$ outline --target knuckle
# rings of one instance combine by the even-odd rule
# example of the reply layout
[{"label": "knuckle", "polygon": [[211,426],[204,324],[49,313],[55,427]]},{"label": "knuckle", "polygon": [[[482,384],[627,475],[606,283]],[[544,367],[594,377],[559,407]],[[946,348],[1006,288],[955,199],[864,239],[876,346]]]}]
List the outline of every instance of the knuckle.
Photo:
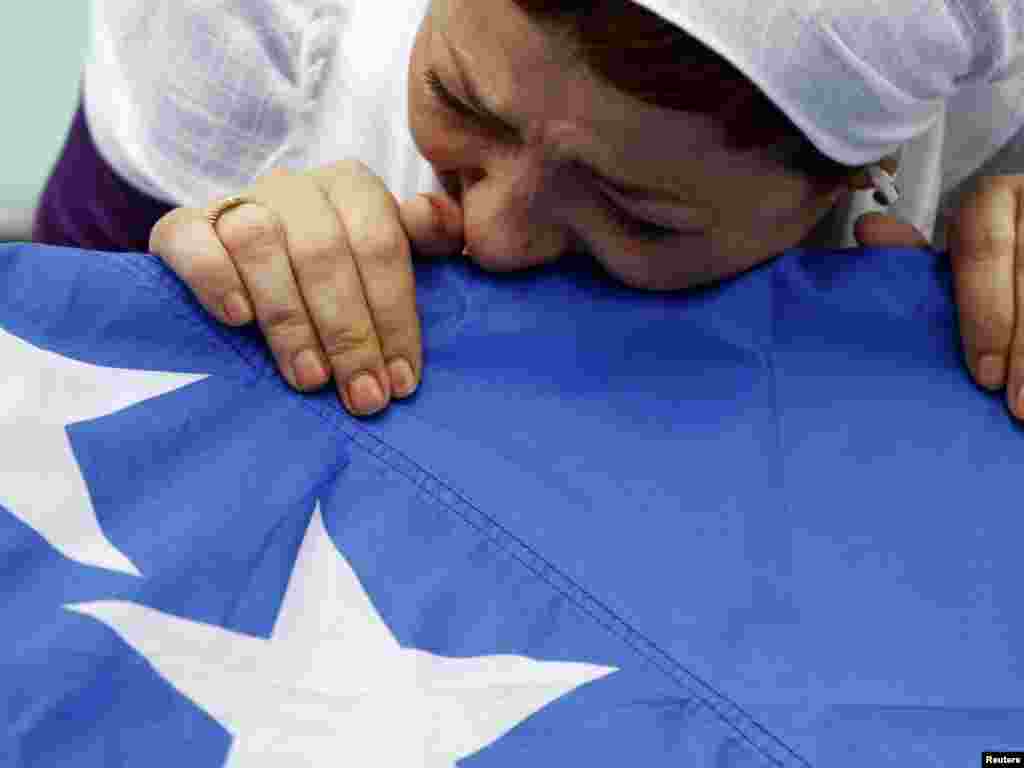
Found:
[{"label": "knuckle", "polygon": [[263,323],[268,335],[285,336],[292,339],[296,330],[306,331],[308,335],[312,335],[312,329],[305,311],[298,307],[286,305],[263,307]]},{"label": "knuckle", "polygon": [[[218,254],[209,250],[196,251],[188,258],[180,259],[174,269],[179,278],[194,290],[212,292],[216,293],[222,282],[222,267],[224,263],[223,258]],[[223,290],[224,295],[229,291]]]},{"label": "knuckle", "polygon": [[964,231],[960,233],[960,243],[959,256],[964,262],[976,264],[987,264],[998,259],[1008,251],[1012,251],[1014,244],[1013,236],[987,225],[979,231]]},{"label": "knuckle", "polygon": [[410,301],[393,283],[388,283],[385,292],[375,296],[374,307],[376,329],[381,338],[393,344],[405,339],[414,340],[418,324],[415,300]]},{"label": "knuckle", "polygon": [[394,331],[391,335],[383,336],[389,340],[384,346],[382,353],[386,358],[403,357],[412,364],[415,372],[420,349],[417,335],[406,328]]},{"label": "knuckle", "polygon": [[226,249],[233,254],[237,252],[243,253],[252,249],[284,241],[284,228],[279,216],[265,205],[244,205],[230,212],[231,216],[226,216],[218,224],[218,233]]},{"label": "knuckle", "polygon": [[377,346],[375,333],[372,326],[360,324],[356,325],[352,324],[331,330],[320,337],[326,354],[332,360],[349,356],[353,353],[368,350],[376,352]]},{"label": "knuckle", "polygon": [[183,229],[187,213],[187,209],[180,207],[172,210],[163,215],[151,228],[148,246],[150,252],[162,258],[170,245]]},{"label": "knuckle", "polygon": [[201,244],[196,244],[197,238],[187,230],[196,226],[194,221],[183,221],[178,224],[168,224],[162,233],[155,237],[152,252],[160,258],[181,280],[198,293],[202,293],[209,298],[219,290],[226,294],[228,290],[227,286],[232,283],[230,270],[225,270],[229,263],[222,251],[214,247],[205,247]]},{"label": "knuckle", "polygon": [[344,249],[344,243],[338,232],[327,235],[312,235],[303,239],[302,243],[297,243],[292,247],[291,254],[293,262],[297,268],[305,270],[314,279],[329,279],[333,273],[333,269]]},{"label": "knuckle", "polygon": [[394,227],[379,227],[374,229],[360,228],[354,235],[352,241],[353,251],[363,260],[375,265],[380,265],[385,268],[392,268],[400,265],[410,258],[408,241],[404,234]]}]

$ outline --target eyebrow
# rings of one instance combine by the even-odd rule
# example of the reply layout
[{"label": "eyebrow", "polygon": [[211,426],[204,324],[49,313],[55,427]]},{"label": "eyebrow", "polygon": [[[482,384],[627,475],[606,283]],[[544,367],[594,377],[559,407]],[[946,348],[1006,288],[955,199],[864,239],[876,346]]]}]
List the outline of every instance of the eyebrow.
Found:
[{"label": "eyebrow", "polygon": [[[448,99],[469,109],[482,125],[495,134],[505,137],[510,137],[519,144],[525,143],[521,126],[501,115],[483,99],[460,52],[442,35],[447,45],[466,93],[466,104],[457,98],[439,80],[438,84]],[[585,161],[577,154],[572,154],[571,159],[606,185],[624,197],[634,199],[639,202],[653,202],[681,206],[695,206],[695,202],[689,202],[663,190],[652,189],[632,184],[601,171]]]}]

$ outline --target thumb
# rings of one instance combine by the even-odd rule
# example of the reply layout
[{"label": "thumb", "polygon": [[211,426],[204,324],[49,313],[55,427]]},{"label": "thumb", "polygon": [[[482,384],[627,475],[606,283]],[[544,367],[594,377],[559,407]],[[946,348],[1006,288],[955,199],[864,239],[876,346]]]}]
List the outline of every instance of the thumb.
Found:
[{"label": "thumb", "polygon": [[450,255],[461,250],[463,246],[464,230],[464,222],[462,209],[457,202],[444,192],[438,193],[422,193],[400,204],[400,214],[403,226],[414,250],[421,255],[435,257]]},{"label": "thumb", "polygon": [[919,230],[909,223],[890,215],[877,212],[873,212],[862,215],[855,223],[854,234],[857,241],[862,247],[930,247],[930,242]]}]

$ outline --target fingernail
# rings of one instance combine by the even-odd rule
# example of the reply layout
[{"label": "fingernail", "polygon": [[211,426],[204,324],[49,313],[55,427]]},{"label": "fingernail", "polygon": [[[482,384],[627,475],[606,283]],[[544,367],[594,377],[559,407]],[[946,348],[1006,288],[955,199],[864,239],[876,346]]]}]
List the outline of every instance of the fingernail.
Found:
[{"label": "fingernail", "polygon": [[307,349],[299,353],[295,358],[294,363],[295,377],[300,388],[309,389],[323,385],[328,375],[318,355],[313,350]]},{"label": "fingernail", "polygon": [[366,415],[371,415],[385,408],[385,400],[383,392],[375,377],[367,373],[360,373],[348,384],[348,396],[356,411]]},{"label": "fingernail", "polygon": [[412,394],[416,387],[414,376],[411,366],[405,359],[401,358],[391,360],[388,367],[392,385],[397,395],[401,397],[406,397]]},{"label": "fingernail", "polygon": [[978,377],[982,385],[989,389],[995,389],[1002,386],[1003,380],[1005,373],[1005,365],[1003,360],[1000,356],[994,355],[985,355],[978,360],[977,369]]},{"label": "fingernail", "polygon": [[238,292],[233,292],[224,299],[224,311],[230,322],[240,324],[249,323],[252,319],[252,311],[247,300]]}]

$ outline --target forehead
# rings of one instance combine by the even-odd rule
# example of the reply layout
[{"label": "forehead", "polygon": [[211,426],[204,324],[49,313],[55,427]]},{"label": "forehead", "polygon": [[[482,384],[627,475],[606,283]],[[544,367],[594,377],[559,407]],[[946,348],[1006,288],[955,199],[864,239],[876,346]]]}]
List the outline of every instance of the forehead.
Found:
[{"label": "forehead", "polygon": [[721,152],[720,128],[704,115],[670,110],[647,104],[599,80],[585,65],[573,61],[567,45],[532,21],[510,0],[433,0],[432,58],[436,62],[452,62],[447,45],[457,48],[484,98],[503,114],[516,118],[533,144],[542,142],[563,147],[601,167],[618,170],[618,175],[640,185],[695,197],[690,181],[700,172],[696,164],[719,162],[715,152]]},{"label": "forehead", "polygon": [[671,136],[674,148],[695,150],[706,148],[717,137],[718,129],[706,116],[660,108],[641,101],[599,79],[583,62],[575,60],[568,42],[529,19],[512,0],[434,0],[432,19],[444,36],[436,40],[439,56],[447,57],[445,41],[458,49],[481,89],[501,111],[527,120],[545,123],[549,133],[574,133],[595,138],[617,138],[630,143],[649,143],[661,134]]}]

